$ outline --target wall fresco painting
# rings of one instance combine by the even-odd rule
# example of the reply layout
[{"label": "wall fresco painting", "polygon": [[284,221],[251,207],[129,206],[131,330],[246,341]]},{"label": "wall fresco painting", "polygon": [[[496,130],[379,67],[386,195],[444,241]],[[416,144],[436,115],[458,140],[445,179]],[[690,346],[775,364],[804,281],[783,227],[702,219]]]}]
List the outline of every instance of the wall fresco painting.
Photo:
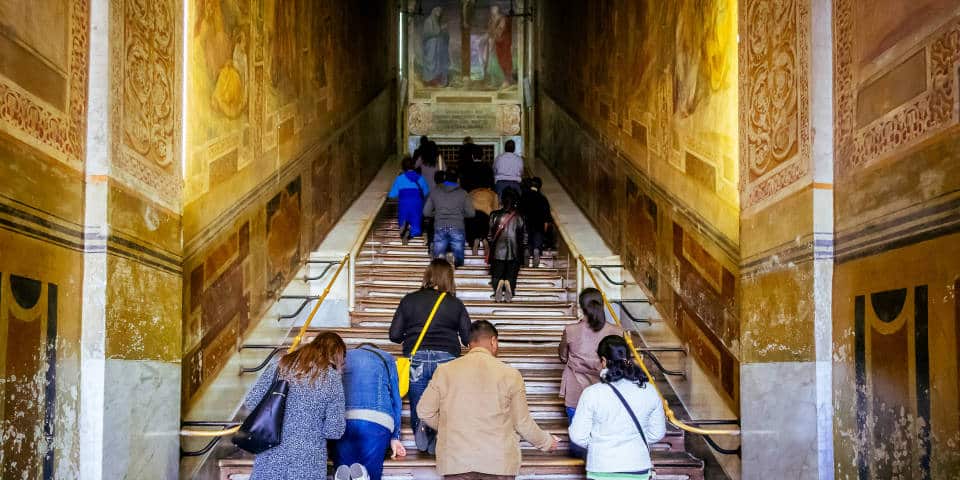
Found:
[{"label": "wall fresco painting", "polygon": [[415,89],[455,89],[477,91],[492,91],[518,94],[519,74],[523,49],[519,29],[520,21],[508,16],[509,2],[494,0],[427,0],[422,2],[424,16],[414,18],[412,37],[410,41],[411,61]]}]

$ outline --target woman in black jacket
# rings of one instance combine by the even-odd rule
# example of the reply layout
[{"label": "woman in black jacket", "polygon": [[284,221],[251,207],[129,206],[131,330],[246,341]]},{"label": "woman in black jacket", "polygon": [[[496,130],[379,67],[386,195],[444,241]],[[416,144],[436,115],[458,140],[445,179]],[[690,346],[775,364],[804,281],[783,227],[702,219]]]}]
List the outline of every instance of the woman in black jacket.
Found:
[{"label": "woman in black jacket", "polygon": [[418,449],[425,452],[434,453],[436,432],[421,424],[415,410],[419,400],[438,366],[454,359],[461,354],[461,345],[469,344],[470,319],[463,302],[456,297],[453,267],[445,259],[434,259],[426,269],[421,288],[403,297],[394,315],[389,331],[390,341],[403,344],[403,355],[409,356],[433,308],[442,293],[447,294],[440,304],[417,352],[411,359],[410,370],[410,383],[408,397],[410,401],[411,421]]},{"label": "woman in black jacket", "polygon": [[494,297],[496,302],[511,302],[517,287],[517,279],[521,266],[526,240],[526,230],[524,221],[517,209],[519,197],[515,191],[509,189],[504,191],[501,200],[502,208],[491,213],[489,231],[491,284],[494,289]]}]

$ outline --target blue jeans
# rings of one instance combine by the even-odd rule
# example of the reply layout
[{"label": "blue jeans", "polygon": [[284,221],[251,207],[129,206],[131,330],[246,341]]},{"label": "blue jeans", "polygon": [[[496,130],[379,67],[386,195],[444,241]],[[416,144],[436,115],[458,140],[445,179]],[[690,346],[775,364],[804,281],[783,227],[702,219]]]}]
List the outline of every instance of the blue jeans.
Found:
[{"label": "blue jeans", "polygon": [[[570,441],[568,455],[573,458],[586,458],[587,450],[584,448]],[[566,412],[568,419],[568,424],[572,424],[576,409],[573,407],[566,407]]]},{"label": "blue jeans", "polygon": [[371,480],[381,480],[385,457],[392,436],[390,431],[382,425],[364,420],[346,420],[346,428],[340,440],[331,441],[331,456],[335,466],[343,465],[362,464],[367,470]]},{"label": "blue jeans", "polygon": [[434,245],[433,254],[435,258],[443,258],[447,251],[448,246],[452,250],[455,260],[455,267],[463,266],[464,262],[465,238],[465,232],[461,229],[448,226],[435,228]]},{"label": "blue jeans", "polygon": [[[420,421],[417,412],[417,406],[422,395],[439,365],[451,361],[457,357],[445,351],[419,350],[411,360],[410,375],[410,385],[408,395],[411,413],[411,426],[416,433]],[[435,436],[435,432],[428,429],[431,436]]]}]

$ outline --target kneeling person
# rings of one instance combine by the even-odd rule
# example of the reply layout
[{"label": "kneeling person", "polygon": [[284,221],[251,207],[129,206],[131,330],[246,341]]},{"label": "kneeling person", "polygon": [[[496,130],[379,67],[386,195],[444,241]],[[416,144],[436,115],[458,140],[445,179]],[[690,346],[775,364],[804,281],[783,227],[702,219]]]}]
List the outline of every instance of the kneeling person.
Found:
[{"label": "kneeling person", "polygon": [[466,355],[439,367],[417,406],[418,416],[429,426],[438,430],[437,471],[446,478],[462,480],[512,478],[518,474],[521,461],[520,437],[544,451],[556,450],[558,440],[540,428],[531,417],[526,400],[524,380],[518,371],[495,358],[498,350],[498,335],[495,327],[489,322],[481,320],[473,323],[470,330],[470,352]]},{"label": "kneeling person", "polygon": [[[402,399],[399,394],[396,362],[390,354],[371,345],[363,345],[347,352],[343,376],[346,413],[346,429],[344,435],[333,446],[332,451],[335,464],[341,465],[334,479],[364,478],[357,464],[361,465],[367,470],[370,480],[381,480],[386,450],[392,448],[394,458],[406,456],[406,451],[400,440]],[[353,466],[353,472],[346,466]]]}]

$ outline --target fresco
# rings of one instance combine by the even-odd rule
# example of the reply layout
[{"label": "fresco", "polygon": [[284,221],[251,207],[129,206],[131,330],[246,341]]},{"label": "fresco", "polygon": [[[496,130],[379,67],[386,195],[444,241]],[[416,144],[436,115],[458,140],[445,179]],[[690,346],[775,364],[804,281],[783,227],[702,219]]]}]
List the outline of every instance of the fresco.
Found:
[{"label": "fresco", "polygon": [[[623,2],[600,0],[589,2],[589,15],[570,14],[585,8],[583,2],[543,0],[537,4],[538,15],[542,16],[540,82],[537,116],[537,151],[614,250],[621,254],[634,277],[640,280],[661,313],[691,346],[691,353],[709,370],[732,408],[738,409],[740,325],[736,295],[740,260],[740,210],[739,181],[737,2],[726,0],[686,0],[671,2]],[[611,194],[619,201],[604,201]]]},{"label": "fresco", "polygon": [[424,16],[414,18],[410,47],[413,53],[411,57],[411,67],[416,89],[457,89],[479,91],[517,92],[521,57],[523,52],[518,21],[508,16],[509,2],[494,0],[427,0],[422,2]]}]

